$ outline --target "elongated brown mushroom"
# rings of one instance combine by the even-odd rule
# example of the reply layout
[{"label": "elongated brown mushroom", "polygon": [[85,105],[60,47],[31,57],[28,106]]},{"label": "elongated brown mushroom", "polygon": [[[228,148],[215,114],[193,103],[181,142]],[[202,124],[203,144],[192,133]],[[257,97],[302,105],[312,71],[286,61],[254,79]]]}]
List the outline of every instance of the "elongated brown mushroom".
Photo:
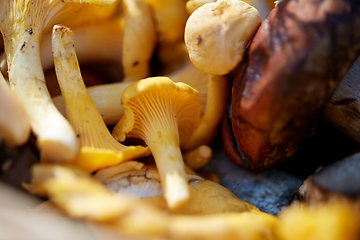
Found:
[{"label": "elongated brown mushroom", "polygon": [[[297,1],[287,0],[280,3],[271,12],[262,24],[249,47],[246,58],[239,68],[233,84],[231,111],[232,128],[239,148],[243,155],[239,164],[245,167],[254,168],[266,168],[276,163],[289,160],[301,145],[314,134],[324,108],[337,86],[360,53],[360,47],[356,43],[360,41],[360,34],[353,34],[354,30],[360,26],[360,7],[351,0],[322,0],[321,4],[310,1]],[[227,151],[229,144],[225,143],[223,148]]]},{"label": "elongated brown mushroom", "polygon": [[190,194],[184,168],[184,164],[180,148],[189,138],[199,123],[201,111],[202,107],[197,97],[197,91],[184,83],[175,83],[170,79],[166,77],[154,77],[138,81],[125,89],[122,95],[121,102],[125,110],[125,114],[113,130],[113,136],[120,141],[125,141],[125,136],[130,137],[143,139],[150,149],[155,159],[164,191],[164,195],[170,208],[173,209],[178,207],[186,202],[190,198]]},{"label": "elongated brown mushroom", "polygon": [[66,113],[67,118],[73,127],[80,142],[80,152],[71,163],[87,171],[92,172],[99,169],[117,164],[123,161],[134,159],[145,156],[150,154],[149,148],[140,146],[125,146],[116,141],[111,135],[90,97],[83,82],[74,47],[74,43],[73,34],[71,30],[63,26],[55,25],[53,31],[53,50],[56,72],[60,87],[65,101]]}]

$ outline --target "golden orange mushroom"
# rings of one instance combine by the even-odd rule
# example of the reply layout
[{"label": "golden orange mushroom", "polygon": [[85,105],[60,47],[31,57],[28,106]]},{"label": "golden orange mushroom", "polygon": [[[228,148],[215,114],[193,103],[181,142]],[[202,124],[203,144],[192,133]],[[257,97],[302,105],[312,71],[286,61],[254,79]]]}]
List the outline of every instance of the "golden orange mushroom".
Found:
[{"label": "golden orange mushroom", "polygon": [[80,152],[72,163],[73,164],[89,172],[92,172],[99,169],[117,164],[123,161],[129,160],[148,155],[150,155],[149,148],[140,146],[126,146],[119,143],[112,137],[89,95],[84,84],[81,74],[78,61],[75,53],[73,35],[72,31],[64,26],[56,25],[53,30],[53,50],[55,67],[58,80],[65,103],[67,118],[73,127],[80,142]]},{"label": "golden orange mushroom", "polygon": [[150,149],[154,157],[159,172],[162,185],[168,205],[171,209],[175,208],[186,202],[190,197],[190,193],[188,183],[186,177],[182,155],[180,148],[189,138],[199,123],[202,107],[197,97],[197,91],[186,84],[182,83],[175,83],[170,79],[166,77],[154,77],[141,80],[131,85],[123,91],[121,102],[125,110],[124,116],[120,120],[113,130],[113,136],[120,141],[124,141],[125,136],[130,137],[143,139]]}]

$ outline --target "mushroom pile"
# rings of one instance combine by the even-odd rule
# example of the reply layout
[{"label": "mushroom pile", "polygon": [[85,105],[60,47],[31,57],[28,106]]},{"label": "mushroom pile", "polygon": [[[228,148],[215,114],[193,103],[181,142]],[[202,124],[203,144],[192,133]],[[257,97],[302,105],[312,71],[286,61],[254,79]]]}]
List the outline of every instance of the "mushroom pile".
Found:
[{"label": "mushroom pile", "polygon": [[[292,211],[284,213],[284,219],[262,212],[251,204],[239,199],[228,189],[196,172],[212,158],[211,144],[217,135],[229,99],[232,73],[243,60],[247,49],[262,22],[259,12],[251,3],[238,0],[41,0],[0,0],[0,31],[3,37],[4,51],[0,56],[0,141],[9,146],[19,147],[27,143],[31,136],[35,139],[40,161],[31,167],[31,181],[22,185],[30,193],[47,199],[41,205],[54,217],[84,220],[98,235],[110,227],[112,234],[124,234],[128,236],[165,239],[291,239],[286,217],[291,218]],[[111,79],[111,83],[101,79],[92,85],[80,68],[91,63],[104,74],[110,68],[119,79]],[[352,219],[351,206],[337,205],[334,218],[345,216]],[[340,225],[341,231],[348,232],[349,240],[358,233],[351,227]],[[325,210],[309,209],[307,217]],[[53,77],[46,73],[55,72]],[[295,225],[302,220],[294,220]]]}]

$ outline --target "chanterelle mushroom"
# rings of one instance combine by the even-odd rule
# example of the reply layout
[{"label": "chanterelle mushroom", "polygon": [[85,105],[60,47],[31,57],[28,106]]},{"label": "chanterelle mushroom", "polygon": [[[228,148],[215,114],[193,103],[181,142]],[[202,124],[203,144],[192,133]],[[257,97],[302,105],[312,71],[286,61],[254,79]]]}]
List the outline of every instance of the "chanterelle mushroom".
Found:
[{"label": "chanterelle mushroom", "polygon": [[135,161],[128,161],[115,166],[103,169],[96,172],[92,178],[104,184],[108,190],[117,195],[127,194],[140,201],[145,202],[162,210],[169,211],[176,214],[209,214],[229,212],[243,212],[251,210],[257,210],[257,208],[250,204],[239,199],[228,189],[214,182],[205,180],[198,175],[187,172],[187,176],[192,194],[189,204],[185,204],[181,207],[175,210],[169,210],[164,199],[158,172],[155,166],[148,165]]},{"label": "chanterelle mushroom", "polygon": [[123,52],[122,56],[122,60],[124,75],[124,81],[133,81],[148,77],[150,74],[149,64],[155,48],[156,38],[155,28],[152,16],[152,12],[148,4],[143,0],[123,0],[124,22]]},{"label": "chanterelle mushroom", "polygon": [[112,137],[90,97],[87,91],[82,78],[78,62],[75,53],[73,35],[72,31],[63,26],[55,25],[53,32],[53,50],[55,67],[58,80],[65,103],[67,118],[74,128],[81,145],[80,152],[72,163],[73,164],[87,171],[92,172],[101,168],[115,165],[123,161],[145,156],[150,154],[149,149],[141,146],[126,146],[119,143]]},{"label": "chanterelle mushroom", "polygon": [[196,67],[207,73],[218,75],[223,75],[229,73],[242,59],[245,52],[246,46],[257,30],[261,23],[261,17],[257,9],[246,3],[240,0],[218,0],[217,2],[204,4],[193,12],[188,19],[185,29],[185,42],[188,49],[190,58]]},{"label": "chanterelle mushroom", "polygon": [[[127,87],[133,83],[129,81],[130,82],[118,82],[114,83],[97,85],[86,88],[91,98],[97,109],[101,115],[105,124],[110,125],[116,125],[124,113],[123,107],[119,104],[122,92]],[[65,105],[63,96],[59,95],[52,99],[55,105],[62,114],[66,116]]]},{"label": "chanterelle mushroom", "polygon": [[75,133],[68,122],[57,110],[53,104],[45,83],[44,74],[41,65],[39,50],[43,32],[50,28],[54,22],[63,20],[67,14],[72,13],[87,5],[71,3],[65,3],[64,0],[40,0],[36,1],[24,0],[2,0],[0,3],[0,30],[4,39],[5,50],[7,57],[10,86],[22,104],[28,116],[33,131],[37,138],[37,143],[41,154],[41,158],[45,161],[68,161],[74,158],[77,153],[78,149]]},{"label": "chanterelle mushroom", "polygon": [[[238,212],[194,215],[180,214],[170,214],[165,211],[162,211],[141,200],[137,201],[120,194],[116,197],[101,184],[79,170],[57,165],[48,165],[42,164],[32,166],[32,180],[30,184],[24,184],[25,188],[32,193],[49,197],[50,201],[63,210],[69,216],[78,219],[86,219],[95,224],[99,224],[103,223],[107,225],[97,225],[101,227],[111,228],[121,235],[118,236],[121,240],[124,235],[131,237],[139,237],[149,239],[214,239],[218,240],[239,239],[277,239],[276,232],[279,223],[279,219],[272,215],[261,212],[257,210],[243,211]],[[213,198],[213,193],[217,191],[206,191],[206,188],[202,188],[204,194],[208,194],[210,202]],[[197,205],[189,204],[192,207]],[[211,210],[209,207],[205,210]]]},{"label": "chanterelle mushroom", "polygon": [[121,102],[125,110],[124,115],[115,127],[113,131],[113,136],[120,141],[124,140],[125,136],[143,139],[150,149],[155,159],[156,164],[160,174],[161,183],[164,190],[164,195],[170,208],[175,208],[186,202],[190,196],[189,188],[185,173],[183,160],[180,148],[181,145],[185,144],[200,121],[200,116],[202,107],[197,97],[197,91],[184,83],[175,83],[170,79],[166,77],[154,77],[141,80],[131,85],[123,91]]},{"label": "chanterelle mushroom", "polygon": [[[199,91],[198,97],[203,107],[202,110],[201,119],[200,123],[190,138],[185,144],[181,146],[182,150],[186,151],[194,149],[202,145],[210,144],[215,136],[221,119],[225,110],[228,93],[228,81],[226,76],[220,76],[207,74],[201,71],[194,66],[188,58],[185,62],[183,67],[167,75],[172,81],[186,83]],[[107,125],[115,125],[120,119],[124,112],[123,107],[118,103],[123,90],[134,82],[119,82],[110,84],[98,85],[87,88],[90,95],[99,112],[100,112],[104,120]],[[65,114],[65,108],[62,96],[58,96],[52,99],[61,113]]]},{"label": "chanterelle mushroom", "polygon": [[199,98],[203,106],[201,120],[198,126],[194,131],[188,141],[182,145],[182,150],[186,151],[194,149],[202,145],[211,143],[216,134],[218,126],[225,110],[228,93],[228,81],[225,76],[208,74],[201,72],[189,61],[190,64],[186,64],[182,69],[168,76],[175,82],[181,81],[199,90]]},{"label": "chanterelle mushroom", "polygon": [[158,41],[160,45],[168,44],[181,41],[183,39],[184,29],[188,15],[186,11],[185,0],[145,0],[151,7],[153,11],[153,16],[155,20],[155,25],[158,37]]},{"label": "chanterelle mushroom", "polygon": [[190,15],[198,8],[207,3],[216,2],[216,0],[188,0],[186,3],[186,9],[189,15]]},{"label": "chanterelle mushroom", "polygon": [[[74,34],[75,49],[77,54],[78,60],[80,64],[85,63],[102,62],[113,61],[121,64],[122,60],[122,50],[123,28],[123,24],[124,18],[121,16],[117,16],[105,22],[102,21],[96,24],[88,24],[75,27],[66,26],[71,28]],[[51,43],[52,33],[48,31],[44,36],[41,46],[41,60],[44,71],[51,69],[54,65]]]},{"label": "chanterelle mushroom", "polygon": [[[102,6],[110,1],[98,0],[100,1],[91,1],[87,0],[86,3],[95,2],[99,3],[96,5],[88,4],[78,5],[75,11],[71,15],[76,17],[70,17],[61,20],[61,24],[76,29],[75,43],[77,41],[77,51],[80,63],[89,61],[96,56],[98,61],[103,59],[110,60],[121,58],[121,48],[123,26],[121,22],[119,23],[118,18],[122,19],[122,17],[115,18],[115,12],[117,9],[117,4],[112,4],[108,6]],[[42,65],[44,71],[48,70],[53,67],[53,59],[51,47],[51,31],[44,31],[44,36],[41,42],[40,53]],[[8,68],[6,61],[6,55],[5,52],[0,55],[0,69],[4,76]],[[66,2],[81,2],[76,0],[77,1],[63,1]]]},{"label": "chanterelle mushroom", "polygon": [[39,48],[43,30],[58,11],[62,13],[71,10],[71,6],[60,1],[54,1],[44,0],[40,1],[2,0],[0,3],[0,30],[3,35],[9,70],[10,87],[18,97],[22,104],[29,118],[33,132],[37,135],[38,146],[44,159],[59,160],[69,160],[73,158],[77,151],[77,146],[74,132],[66,120],[57,110],[51,101],[50,95],[47,90],[40,62]]}]

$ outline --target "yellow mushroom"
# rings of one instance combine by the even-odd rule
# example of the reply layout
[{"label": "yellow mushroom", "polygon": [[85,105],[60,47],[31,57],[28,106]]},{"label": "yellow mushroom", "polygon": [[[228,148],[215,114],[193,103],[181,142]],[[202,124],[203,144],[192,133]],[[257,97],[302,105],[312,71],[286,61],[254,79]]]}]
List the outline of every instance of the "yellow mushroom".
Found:
[{"label": "yellow mushroom", "polygon": [[[87,25],[97,24],[108,21],[117,13],[118,4],[119,0],[61,0],[65,3],[77,5],[80,5],[80,9],[76,12],[72,12],[65,18],[61,19],[61,24],[65,25],[68,27],[75,27]],[[48,30],[51,32],[51,29]]]},{"label": "yellow mushroom", "polygon": [[186,64],[180,69],[172,74],[167,75],[175,82],[181,81],[191,86],[199,91],[199,98],[203,106],[200,125],[199,124],[188,141],[182,145],[182,150],[186,151],[194,149],[202,145],[209,145],[215,137],[218,127],[225,111],[226,103],[228,96],[228,92],[229,84],[226,76],[206,74],[198,69],[188,60],[187,60]]},{"label": "yellow mushroom", "polygon": [[206,165],[212,156],[212,150],[209,146],[205,145],[202,145],[197,148],[186,152],[183,154],[184,162],[191,168],[195,170],[196,170]]},{"label": "yellow mushroom", "polygon": [[190,216],[177,216],[173,218],[170,226],[170,239],[181,240],[179,239],[204,240],[209,240],[213,239],[220,240],[248,239],[255,240],[277,240],[279,239],[276,234],[276,230],[279,225],[279,220],[275,216],[258,211],[248,211],[250,212],[234,213],[228,213],[208,215]]},{"label": "yellow mushroom", "polygon": [[11,88],[16,95],[23,106],[27,115],[33,132],[37,139],[37,144],[41,154],[41,158],[45,161],[69,161],[74,158],[78,150],[77,140],[74,131],[66,119],[61,115],[53,104],[45,83],[44,74],[41,65],[40,54],[39,50],[42,37],[44,32],[51,28],[52,24],[63,21],[66,17],[75,16],[83,9],[90,5],[86,4],[66,3],[61,0],[41,0],[37,1],[23,0],[2,0],[0,3],[0,30],[4,39],[5,52],[7,57],[9,79]]},{"label": "yellow mushroom", "polygon": [[[104,21],[92,21],[89,23],[80,25],[72,23],[66,24],[61,23],[66,26],[71,27],[74,34],[77,55],[80,63],[107,61],[111,60],[117,62],[122,65],[124,77],[123,81],[130,81],[148,77],[150,73],[149,65],[156,43],[156,36],[155,28],[150,7],[142,0],[125,0],[120,2],[116,9],[120,13],[114,14],[109,21],[109,17]],[[44,38],[41,48],[41,57],[44,70],[50,69],[53,65],[51,50],[51,34],[47,34]],[[89,9],[85,17],[86,18],[92,17],[91,9]],[[80,16],[81,21],[85,21],[82,16]],[[98,10],[95,15],[100,15]],[[98,16],[95,20],[100,18]]]},{"label": "yellow mushroom", "polygon": [[323,240],[332,240],[343,239],[352,240],[359,239],[360,229],[360,219],[358,213],[359,209],[356,205],[346,201],[337,200],[329,198],[329,201],[313,205],[293,206],[288,207],[282,210],[278,216],[280,219],[280,223],[277,232],[279,239],[288,240],[312,239]]},{"label": "yellow mushroom", "polygon": [[[123,0],[120,5],[115,8],[111,5],[112,8],[108,7],[104,9],[95,6],[92,8],[87,8],[81,12],[82,15],[77,17],[82,24],[78,24],[72,19],[62,24],[71,28],[74,33],[75,42],[78,59],[81,64],[90,62],[111,61],[115,61],[123,66],[124,81],[138,80],[149,76],[150,72],[149,65],[156,43],[156,34],[150,7],[142,0]],[[47,33],[44,37],[41,47],[41,58],[44,71],[53,67],[53,61],[51,51],[51,33]],[[109,19],[109,12],[116,10],[121,12]]]},{"label": "yellow mushroom", "polygon": [[[103,5],[110,1],[99,0],[90,2],[98,2],[101,6],[90,4],[82,5],[76,4],[78,10],[68,14],[70,14],[67,19],[62,19],[61,23],[66,26],[75,29],[75,40],[77,47],[77,52],[79,57],[79,61],[85,63],[93,61],[96,59],[96,61],[109,60],[121,61],[122,52],[121,51],[123,27],[122,18],[114,16],[117,9],[117,4],[105,5],[104,7]],[[44,31],[44,36],[40,48],[41,63],[44,71],[46,71],[53,67],[53,59],[51,47],[51,31]],[[8,68],[6,58],[6,54],[2,53],[0,56],[0,69],[3,74],[6,74]],[[63,2],[79,2],[77,1],[69,1],[67,0]]]},{"label": "yellow mushroom", "polygon": [[120,120],[113,130],[113,136],[120,141],[124,141],[125,136],[143,139],[150,149],[153,155],[160,174],[161,183],[164,190],[164,195],[170,208],[173,209],[185,203],[190,198],[190,193],[184,168],[184,164],[180,148],[189,138],[198,125],[202,107],[197,97],[197,91],[184,83],[175,83],[170,79],[166,77],[154,77],[138,81],[125,89],[122,94],[121,103],[125,110],[124,116]]},{"label": "yellow mushroom", "polygon": [[[163,192],[158,171],[154,165],[146,165],[143,163],[136,161],[127,161],[129,162],[124,162],[117,165],[99,170],[93,176],[93,178],[103,184],[109,190],[115,194],[125,194],[130,196],[134,199],[142,199],[142,201],[147,202],[163,210],[169,211],[165,200],[163,197]],[[189,182],[203,181],[203,179],[193,172],[188,172],[186,168],[187,178]]]},{"label": "yellow mushroom", "polygon": [[261,23],[261,17],[257,9],[246,3],[240,0],[218,0],[217,2],[204,4],[193,12],[188,19],[185,29],[185,41],[189,54],[191,60],[197,68],[207,73],[217,75],[223,75],[229,73],[242,59],[247,45],[257,30]]},{"label": "yellow mushroom", "polygon": [[175,214],[188,214],[186,215],[211,214],[229,212],[242,212],[246,211],[257,210],[256,207],[239,199],[229,190],[214,182],[206,181],[198,175],[187,172],[187,177],[192,194],[188,204],[186,204],[177,209],[173,210],[168,208],[163,194],[158,172],[155,166],[148,165],[135,161],[129,161],[118,165],[100,170],[94,174],[93,178],[98,181],[104,184],[106,188],[116,195],[129,195],[133,198],[151,205],[161,210]]},{"label": "yellow mushroom", "polygon": [[99,6],[103,6],[112,5],[112,4],[117,2],[119,0],[64,0],[62,1],[67,2],[84,3],[97,5]]},{"label": "yellow mushroom", "polygon": [[122,0],[123,6],[125,22],[124,23],[124,29],[123,48],[122,61],[124,76],[123,81],[132,81],[141,79],[149,76],[150,73],[149,64],[155,48],[156,40],[156,33],[151,10],[148,4],[143,0]]},{"label": "yellow mushroom", "polygon": [[[75,49],[77,54],[79,64],[95,62],[104,62],[113,61],[119,63],[121,66],[122,58],[123,25],[124,24],[124,20],[122,16],[118,16],[107,21],[94,24],[87,24],[71,28],[74,34]],[[52,34],[53,33],[49,32],[44,35],[40,50],[42,64],[44,71],[51,69],[54,65],[51,42]]]},{"label": "yellow mushroom", "polygon": [[178,42],[183,40],[185,24],[188,17],[185,6],[187,0],[145,0],[151,7],[153,11],[153,15],[155,20],[155,25],[158,37],[159,44],[166,44],[171,43]]},{"label": "yellow mushroom", "polygon": [[[97,85],[86,88],[92,100],[103,119],[106,125],[116,125],[124,113],[124,109],[120,103],[121,93],[122,95],[123,90],[134,82],[116,82],[118,83],[113,83]],[[52,99],[55,105],[64,116],[66,115],[65,107],[65,103],[63,98],[64,97],[60,95],[53,98]]]},{"label": "yellow mushroom", "polygon": [[[100,183],[89,176],[76,169],[60,166],[42,164],[32,166],[32,179],[30,184],[23,184],[30,193],[47,196],[58,207],[64,210],[68,216],[78,219],[86,219],[92,230],[96,229],[96,233],[102,236],[112,233],[115,239],[125,235],[132,237],[144,237],[148,239],[202,239],[206,240],[249,239],[277,239],[276,231],[279,226],[279,219],[272,215],[261,212],[256,209],[248,209],[242,212],[211,213],[211,209],[207,208],[208,214],[170,214],[155,207],[149,203],[140,200],[136,201],[124,194],[119,194],[115,196]],[[209,194],[210,206],[219,209],[210,199],[214,198],[220,200],[222,198],[214,195],[219,190],[211,186],[209,190],[204,186],[201,194]]]},{"label": "yellow mushroom", "polygon": [[188,0],[186,3],[186,9],[188,14],[190,15],[198,8],[207,3],[216,2],[216,0]]},{"label": "yellow mushroom", "polygon": [[50,197],[50,201],[65,211],[68,216],[76,218],[87,218],[99,221],[107,221],[115,219],[125,212],[128,199],[124,197],[121,199],[114,199],[113,194],[93,179],[85,172],[73,167],[50,164],[38,164],[31,167],[32,175],[31,183],[22,183],[25,189],[33,194]]},{"label": "yellow mushroom", "polygon": [[[201,117],[201,121],[189,140],[181,146],[183,151],[186,151],[194,149],[202,145],[209,145],[215,136],[224,112],[228,95],[228,90],[229,84],[226,76],[209,75],[197,69],[188,58],[187,59],[181,68],[167,75],[169,78],[175,82],[183,82],[191,86],[199,91],[198,97],[203,107]],[[120,119],[125,111],[119,103],[122,92],[131,82],[121,82],[117,83],[93,86],[88,88],[88,91],[93,101],[104,120],[107,125],[115,125]],[[64,103],[61,95],[52,99],[60,112],[65,113]]]},{"label": "yellow mushroom", "polygon": [[27,141],[30,134],[30,125],[28,119],[22,106],[14,93],[10,89],[6,81],[0,72],[0,141],[2,137],[6,144],[10,146],[19,146],[23,144]]},{"label": "yellow mushroom", "polygon": [[65,103],[67,118],[73,127],[80,142],[80,152],[71,163],[87,171],[92,172],[101,168],[115,165],[123,161],[129,160],[145,156],[150,154],[149,148],[140,146],[125,146],[116,141],[111,135],[86,90],[81,74],[78,62],[76,56],[74,46],[73,34],[71,30],[63,26],[55,25],[53,31],[53,50],[56,73]]}]

